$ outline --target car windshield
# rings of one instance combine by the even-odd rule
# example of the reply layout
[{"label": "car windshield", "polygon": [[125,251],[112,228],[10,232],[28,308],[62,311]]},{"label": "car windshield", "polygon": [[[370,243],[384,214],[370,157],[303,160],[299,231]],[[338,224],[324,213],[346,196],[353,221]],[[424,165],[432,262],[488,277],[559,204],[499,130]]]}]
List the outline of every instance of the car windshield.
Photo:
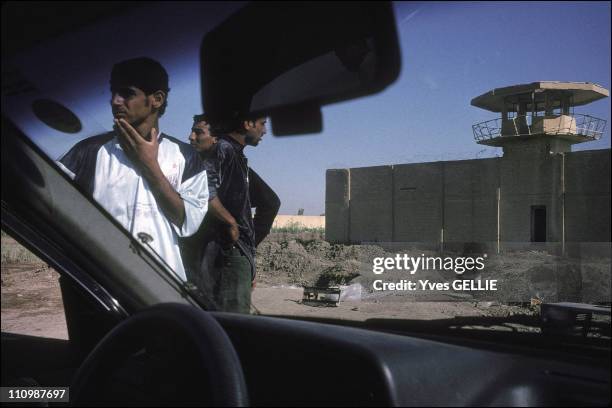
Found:
[{"label": "car windshield", "polygon": [[[194,116],[202,113],[200,50],[204,36],[242,7],[243,3],[172,3],[139,6],[74,32],[51,38],[2,62],[2,112],[64,172],[143,245],[159,255],[173,279],[214,301],[216,309],[266,314],[358,320],[377,318],[423,319],[534,314],[541,303],[568,302],[600,304],[610,302],[610,102],[610,2],[393,3],[401,56],[401,72],[397,81],[378,94],[323,107],[322,133],[275,138],[273,118],[248,118],[247,138],[231,137],[231,129]],[[160,199],[164,188],[142,174],[155,172],[126,153],[127,161],[111,152],[130,149],[115,135],[129,131],[123,120],[161,106],[167,96],[167,106],[156,125],[156,157],[170,187],[185,201],[185,211],[173,221],[172,200]],[[240,226],[237,233],[253,237],[244,245],[221,245],[220,254],[188,263],[194,243],[184,244],[197,231],[214,194],[228,208]],[[196,175],[211,169],[190,164],[199,153],[196,136],[208,132],[217,137],[219,148],[231,149],[245,167],[246,185],[241,178],[228,188],[221,182],[206,189]],[[193,276],[210,272],[220,261],[229,272],[245,261],[237,285],[248,286],[252,303],[246,309],[224,302],[212,284]],[[245,200],[240,211],[229,202],[260,180],[280,199],[280,207],[259,205],[261,196],[250,193],[255,223],[248,219]],[[118,69],[118,63],[143,57],[158,62],[169,75],[165,90],[163,79]],[[203,226],[219,236],[232,233],[220,221]],[[241,169],[222,166],[221,178]],[[126,102],[142,95],[142,106]],[[262,139],[249,144],[249,131]],[[141,222],[135,214],[154,213]],[[244,60],[245,70],[259,61]],[[129,124],[138,129],[142,123],[136,118]],[[153,91],[162,89],[162,100]],[[156,88],[147,93],[151,80]]]}]

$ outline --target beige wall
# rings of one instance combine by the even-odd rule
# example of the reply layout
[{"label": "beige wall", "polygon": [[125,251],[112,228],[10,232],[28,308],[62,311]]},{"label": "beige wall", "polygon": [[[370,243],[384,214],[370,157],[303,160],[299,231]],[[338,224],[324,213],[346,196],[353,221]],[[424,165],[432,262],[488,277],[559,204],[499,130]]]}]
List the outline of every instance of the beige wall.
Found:
[{"label": "beige wall", "polygon": [[325,216],[309,216],[287,215],[277,215],[273,224],[273,228],[280,228],[290,226],[296,224],[308,228],[325,228]]},{"label": "beige wall", "polygon": [[[326,203],[326,239],[331,242],[351,243],[370,242],[441,242],[443,233],[445,243],[463,243],[467,242],[494,243],[499,238],[500,242],[531,242],[531,206],[545,206],[547,218],[546,242],[562,242],[565,229],[565,242],[610,242],[610,149],[565,153],[565,160],[560,154],[551,154],[540,145],[497,158],[331,170],[327,170]],[[498,188],[500,193],[499,220],[497,196]],[[563,195],[563,179],[566,183]]]}]

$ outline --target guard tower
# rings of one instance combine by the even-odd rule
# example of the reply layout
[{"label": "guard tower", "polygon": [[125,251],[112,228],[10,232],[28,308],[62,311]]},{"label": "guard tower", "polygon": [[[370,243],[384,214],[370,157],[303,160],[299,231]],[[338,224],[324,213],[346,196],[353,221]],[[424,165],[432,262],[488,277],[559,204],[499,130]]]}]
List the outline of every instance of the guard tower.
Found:
[{"label": "guard tower", "polygon": [[483,122],[473,125],[474,138],[479,144],[504,148],[504,156],[530,151],[542,154],[571,152],[571,145],[599,139],[604,132],[606,121],[586,114],[574,114],[574,107],[584,105],[609,96],[608,90],[596,84],[584,82],[539,81],[531,83],[498,88],[476,97],[471,101],[471,105],[502,114],[500,118]]}]

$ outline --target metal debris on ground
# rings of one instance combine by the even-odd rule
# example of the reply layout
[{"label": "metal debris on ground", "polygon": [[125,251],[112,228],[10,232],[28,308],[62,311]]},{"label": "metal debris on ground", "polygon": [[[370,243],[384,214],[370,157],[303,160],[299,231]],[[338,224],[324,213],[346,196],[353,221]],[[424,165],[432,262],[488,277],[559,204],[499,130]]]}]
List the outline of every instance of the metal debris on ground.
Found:
[{"label": "metal debris on ground", "polygon": [[531,298],[530,305],[533,306],[537,306],[542,304],[543,302],[543,300],[537,296],[533,298]]},{"label": "metal debris on ground", "polygon": [[340,288],[318,287],[304,287],[303,297],[302,300],[302,304],[310,306],[317,306],[336,307],[340,299],[340,295],[341,291]]},{"label": "metal debris on ground", "polygon": [[[543,303],[541,306],[541,313],[542,333],[550,335],[576,335],[584,337],[592,336],[610,338],[610,323],[611,309],[609,305],[595,305],[579,303],[563,302],[558,303]],[[597,319],[600,315],[604,319]]]}]

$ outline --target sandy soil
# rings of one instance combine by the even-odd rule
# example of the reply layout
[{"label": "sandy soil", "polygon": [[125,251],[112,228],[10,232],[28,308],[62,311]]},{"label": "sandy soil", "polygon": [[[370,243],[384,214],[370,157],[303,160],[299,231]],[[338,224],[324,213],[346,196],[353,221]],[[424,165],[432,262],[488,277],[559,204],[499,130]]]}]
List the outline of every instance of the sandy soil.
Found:
[{"label": "sandy soil", "polygon": [[[372,318],[397,318],[430,320],[449,318],[455,316],[489,316],[500,312],[503,307],[503,313],[511,313],[508,307],[477,304],[470,302],[408,302],[369,298],[361,301],[341,301],[336,307],[310,306],[302,303],[303,288],[287,286],[268,286],[262,283],[254,290],[252,303],[260,314],[314,317],[354,320],[364,320]],[[63,339],[68,338],[57,272],[45,266],[30,265],[6,265],[2,267],[2,331],[7,332]],[[514,313],[525,312],[520,307],[514,307]]]},{"label": "sandy soil", "polygon": [[303,288],[291,287],[262,287],[257,287],[253,294],[252,303],[261,314],[315,317],[354,320],[365,320],[373,318],[396,318],[429,320],[449,318],[455,316],[482,316],[491,314],[483,307],[479,307],[469,302],[384,302],[380,300],[372,299],[357,301],[341,301],[335,307],[315,306],[306,305],[302,303]]},{"label": "sandy soil", "polygon": [[68,336],[61,295],[58,280],[59,276],[57,272],[52,269],[40,264],[14,264],[6,265],[2,264],[2,270],[1,327],[3,332],[7,332],[62,339],[67,339]]}]

